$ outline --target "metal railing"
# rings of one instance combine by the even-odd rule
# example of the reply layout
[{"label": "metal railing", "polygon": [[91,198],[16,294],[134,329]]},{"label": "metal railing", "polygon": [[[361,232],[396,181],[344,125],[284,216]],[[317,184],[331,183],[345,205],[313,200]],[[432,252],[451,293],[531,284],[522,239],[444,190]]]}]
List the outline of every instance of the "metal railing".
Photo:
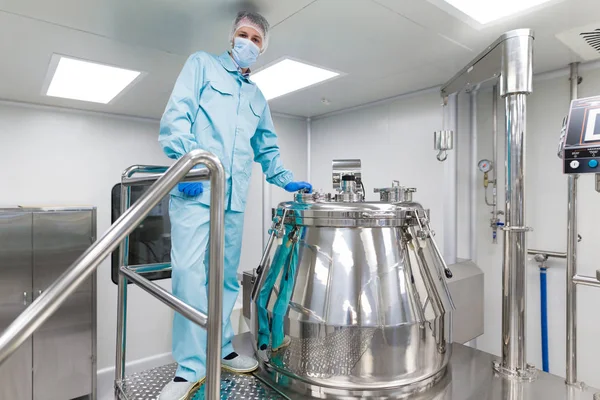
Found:
[{"label": "metal railing", "polygon": [[[224,222],[225,174],[222,165],[216,156],[201,150],[195,150],[180,158],[172,167],[147,167],[135,166],[124,172],[123,187],[127,195],[122,197],[122,206],[126,210],[104,235],[87,250],[3,332],[0,338],[0,366],[4,363],[64,302],[98,267],[102,261],[120,245],[119,303],[118,320],[119,327],[116,370],[122,380],[124,371],[125,339],[126,301],[126,278],[130,280],[175,310],[207,330],[208,342],[207,355],[206,398],[210,400],[220,399],[221,353],[222,332],[221,328],[224,254]],[[208,316],[182,302],[170,293],[149,281],[133,268],[128,268],[123,261],[127,259],[127,238],[145,218],[152,209],[181,181],[205,179],[210,177],[211,186],[210,211],[210,244],[208,300]],[[128,203],[129,186],[141,182],[155,182],[149,190],[130,208]],[[154,174],[141,178],[130,178],[136,172],[149,172]],[[197,164],[203,164],[208,168],[195,170],[188,174]]]},{"label": "metal railing", "polygon": [[[178,299],[170,293],[144,277],[145,274],[167,271],[171,270],[171,263],[147,264],[129,266],[128,254],[129,244],[127,238],[121,242],[119,249],[119,266],[117,318],[117,329],[115,371],[115,383],[125,379],[126,349],[128,280],[136,284],[182,315],[209,331],[208,338],[210,345],[207,350],[207,398],[213,399],[209,386],[220,388],[220,377],[214,381],[215,369],[220,370],[220,360],[221,338],[217,341],[210,335],[209,322],[206,315]],[[121,180],[121,195],[120,214],[125,213],[131,205],[131,186],[147,186],[160,179],[167,167],[162,166],[134,165],[123,172]],[[187,174],[183,181],[195,181],[208,179],[211,175],[209,169],[204,168],[194,170]],[[213,293],[218,294],[218,306],[220,314],[222,307],[222,270],[220,277],[213,277],[209,270],[209,282],[221,282],[218,293],[209,286],[209,297],[213,297]],[[211,229],[213,218],[213,210],[211,206]],[[214,252],[212,239],[210,253]],[[209,298],[209,316],[211,309],[211,302]],[[119,389],[115,387],[116,396]],[[137,174],[145,174],[141,176],[133,176]],[[215,201],[211,197],[211,204]],[[210,321],[216,321],[211,317]],[[214,399],[218,398],[219,392]],[[219,322],[221,317],[219,313]]]},{"label": "metal railing", "polygon": [[545,257],[546,258],[553,258],[566,259],[567,257],[567,253],[563,252],[550,251],[546,250],[530,249],[528,249],[528,254],[531,255],[541,255]]}]

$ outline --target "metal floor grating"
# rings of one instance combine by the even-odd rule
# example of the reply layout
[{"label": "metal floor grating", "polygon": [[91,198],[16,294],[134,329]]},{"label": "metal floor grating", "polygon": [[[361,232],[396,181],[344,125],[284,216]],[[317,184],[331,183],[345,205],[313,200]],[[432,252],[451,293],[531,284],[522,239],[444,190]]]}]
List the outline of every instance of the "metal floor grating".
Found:
[{"label": "metal floor grating", "polygon": [[275,353],[271,352],[271,362],[275,365],[281,367],[295,375],[326,379],[336,376],[343,376],[350,375],[352,370],[368,348],[370,342],[377,331],[375,328],[352,328],[341,328],[323,338],[293,339],[288,347]]},{"label": "metal floor grating", "polygon": [[[126,377],[124,381],[118,383],[121,400],[156,400],[160,392],[165,385],[173,379],[178,364],[173,363]],[[253,375],[242,375],[232,374],[222,371],[221,392],[221,399],[226,400],[234,399],[257,400],[287,400],[288,398],[282,395],[265,384]],[[191,400],[204,400],[204,386],[202,386]]]}]

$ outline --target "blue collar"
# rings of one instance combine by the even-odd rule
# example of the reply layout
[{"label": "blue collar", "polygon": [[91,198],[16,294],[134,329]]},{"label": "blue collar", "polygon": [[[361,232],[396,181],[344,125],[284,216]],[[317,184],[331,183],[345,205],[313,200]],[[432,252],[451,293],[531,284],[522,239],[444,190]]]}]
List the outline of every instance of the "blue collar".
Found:
[{"label": "blue collar", "polygon": [[221,63],[226,70],[233,73],[237,72],[238,73],[247,80],[248,80],[251,72],[249,68],[247,73],[242,73],[240,68],[239,68],[230,54],[228,50],[224,52],[218,58]]}]

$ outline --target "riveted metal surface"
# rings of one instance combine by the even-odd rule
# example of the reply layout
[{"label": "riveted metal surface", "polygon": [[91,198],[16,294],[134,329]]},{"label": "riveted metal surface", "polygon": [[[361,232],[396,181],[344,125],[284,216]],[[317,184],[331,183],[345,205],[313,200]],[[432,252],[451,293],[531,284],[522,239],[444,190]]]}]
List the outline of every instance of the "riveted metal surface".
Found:
[{"label": "riveted metal surface", "polygon": [[[288,399],[266,385],[252,375],[241,375],[229,374],[223,371],[221,385],[221,399],[258,400],[283,400]],[[204,400],[204,387],[201,387],[192,400]]]},{"label": "riveted metal surface", "polygon": [[353,368],[367,350],[375,332],[375,328],[344,327],[332,334],[320,338],[311,337],[303,339],[292,338],[289,346],[277,352],[271,352],[271,362],[275,367],[280,366],[293,373],[301,376],[306,375],[318,378],[329,378],[333,376],[345,376],[350,375]]},{"label": "riveted metal surface", "polygon": [[[172,380],[175,374],[177,364],[173,363],[129,376],[123,381],[118,383],[121,400],[156,400],[164,386]],[[252,375],[241,375],[231,374],[223,371],[221,383],[221,399],[268,400],[283,400],[287,399]],[[192,400],[202,400],[205,398],[203,385],[195,394]]]}]

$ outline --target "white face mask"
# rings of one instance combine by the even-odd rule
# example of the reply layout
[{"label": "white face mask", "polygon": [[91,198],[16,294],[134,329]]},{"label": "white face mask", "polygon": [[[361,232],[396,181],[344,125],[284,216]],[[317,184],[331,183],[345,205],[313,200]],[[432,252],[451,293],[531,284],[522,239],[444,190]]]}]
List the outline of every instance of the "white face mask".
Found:
[{"label": "white face mask", "polygon": [[259,47],[251,41],[251,40],[239,37],[235,37],[234,40],[234,45],[232,51],[232,55],[235,61],[240,68],[247,68],[255,63],[260,53]]}]

